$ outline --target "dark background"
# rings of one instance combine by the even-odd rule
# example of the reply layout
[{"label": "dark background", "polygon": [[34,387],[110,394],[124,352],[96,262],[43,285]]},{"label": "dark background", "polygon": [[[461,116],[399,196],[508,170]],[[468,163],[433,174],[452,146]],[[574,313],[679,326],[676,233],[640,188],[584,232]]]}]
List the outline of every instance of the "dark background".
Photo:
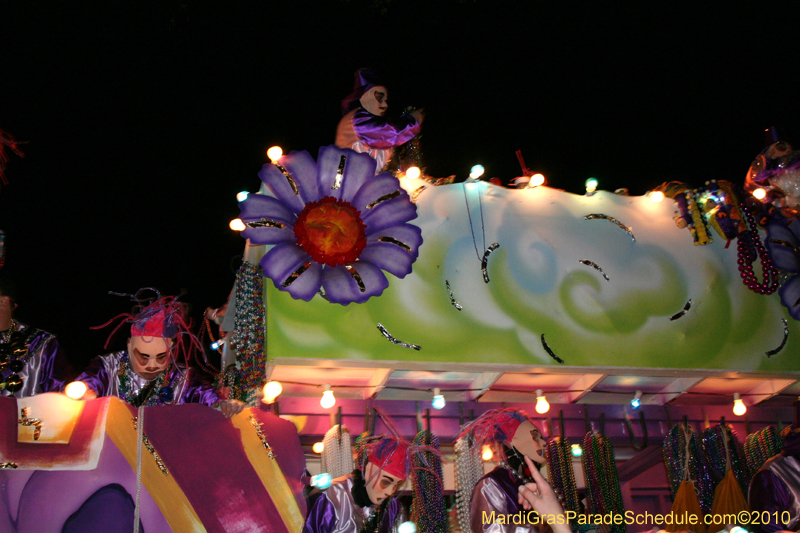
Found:
[{"label": "dark background", "polygon": [[742,182],[752,158],[762,149],[764,128],[779,125],[790,136],[798,124],[798,9],[795,4],[551,2],[351,0],[260,2],[170,0],[83,2],[5,2],[0,11],[0,126],[24,142],[25,159],[12,155],[6,172],[11,183],[0,190],[0,228],[7,233],[7,267],[23,290],[17,317],[30,324],[57,333],[77,370],[102,350],[107,333],[88,329],[131,307],[123,298],[108,296],[107,291],[133,292],[141,286],[156,286],[169,295],[185,290],[197,318],[205,307],[222,305],[231,289],[244,241],[226,225],[238,215],[235,193],[259,188],[258,173],[270,145],[316,153],[320,146],[333,143],[341,99],[351,91],[355,69],[371,66],[387,79],[392,112],[411,104],[427,108],[421,147],[429,175],[466,177],[473,163],[507,182],[521,173],[514,152],[521,149],[529,166],[546,174],[550,186],[581,194],[584,180],[593,175],[605,191],[625,187],[638,196],[668,179],[698,186],[710,178]]}]

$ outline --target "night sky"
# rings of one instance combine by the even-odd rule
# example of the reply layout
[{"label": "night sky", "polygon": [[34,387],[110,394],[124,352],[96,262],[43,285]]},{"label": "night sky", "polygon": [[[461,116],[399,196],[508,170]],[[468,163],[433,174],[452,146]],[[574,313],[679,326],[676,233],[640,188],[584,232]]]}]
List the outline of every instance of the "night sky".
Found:
[{"label": "night sky", "polygon": [[197,317],[205,307],[222,305],[231,287],[245,241],[226,226],[238,214],[235,193],[259,188],[258,173],[270,145],[316,153],[319,147],[333,143],[340,102],[352,89],[354,71],[369,66],[388,80],[390,112],[412,105],[427,109],[422,138],[423,159],[430,175],[466,177],[473,163],[506,182],[521,174],[514,151],[521,149],[529,167],[546,174],[549,186],[581,194],[585,179],[596,176],[604,190],[626,187],[637,196],[665,181],[681,180],[695,187],[712,178],[742,183],[750,162],[763,146],[763,129],[776,124],[790,136],[800,126],[798,6],[722,2],[668,3],[552,2],[351,0],[260,2],[170,0],[85,2],[5,2],[0,11],[0,126],[23,142],[24,160],[12,154],[6,173],[11,184],[0,188],[0,228],[7,233],[7,269],[21,287],[19,319],[57,334],[78,371],[90,357],[102,353],[107,333],[89,330],[131,307],[125,299],[106,295],[107,291],[132,292],[142,286],[158,286],[166,295],[185,291]]}]

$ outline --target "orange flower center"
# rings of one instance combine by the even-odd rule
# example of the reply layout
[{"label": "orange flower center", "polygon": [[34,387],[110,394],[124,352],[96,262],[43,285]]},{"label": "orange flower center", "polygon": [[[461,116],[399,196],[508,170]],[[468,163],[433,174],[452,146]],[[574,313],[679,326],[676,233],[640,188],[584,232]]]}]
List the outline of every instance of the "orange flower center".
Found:
[{"label": "orange flower center", "polygon": [[309,203],[299,215],[294,226],[294,231],[298,245],[319,263],[335,266],[355,262],[366,245],[365,226],[360,217],[360,212],[347,202],[330,197],[326,197],[318,201]]}]

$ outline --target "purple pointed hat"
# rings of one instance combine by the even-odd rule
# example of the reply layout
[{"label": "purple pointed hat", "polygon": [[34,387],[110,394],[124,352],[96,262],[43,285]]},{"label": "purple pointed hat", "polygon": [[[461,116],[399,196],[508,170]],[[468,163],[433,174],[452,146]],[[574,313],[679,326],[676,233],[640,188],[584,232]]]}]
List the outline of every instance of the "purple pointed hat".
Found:
[{"label": "purple pointed hat", "polygon": [[355,75],[354,90],[341,103],[342,109],[342,113],[345,114],[360,105],[358,100],[372,87],[384,85],[378,76],[370,69],[363,68],[356,71]]}]

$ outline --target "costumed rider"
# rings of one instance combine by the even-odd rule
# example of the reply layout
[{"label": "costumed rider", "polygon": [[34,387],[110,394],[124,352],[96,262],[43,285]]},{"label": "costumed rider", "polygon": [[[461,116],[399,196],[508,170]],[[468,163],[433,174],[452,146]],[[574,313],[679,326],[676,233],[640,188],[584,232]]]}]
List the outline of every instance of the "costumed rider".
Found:
[{"label": "costumed rider", "polygon": [[184,306],[173,297],[160,297],[135,315],[123,314],[108,323],[122,317],[126,318],[117,328],[127,322],[131,323],[130,337],[127,342],[127,349],[94,358],[88,368],[76,379],[85,383],[88,389],[83,399],[90,399],[107,396],[117,396],[134,406],[177,405],[188,403],[200,403],[219,410],[228,418],[242,411],[244,404],[236,399],[221,400],[210,384],[202,380],[188,364],[193,349],[202,349],[198,340],[191,332],[184,319]]},{"label": "costumed rider", "polygon": [[424,448],[428,452],[430,447],[421,447],[413,445],[397,437],[378,437],[364,445],[362,457],[367,457],[352,474],[334,479],[329,487],[315,500],[306,520],[303,533],[357,533],[364,531],[371,533],[385,533],[396,530],[402,520],[401,505],[393,496],[411,472],[411,455],[418,449]]},{"label": "costumed rider", "polygon": [[14,284],[5,273],[0,272],[0,396],[12,396],[20,398],[48,392],[58,392],[62,390],[68,365],[56,337],[50,333],[26,325],[17,321],[14,317],[14,312],[17,306],[17,292]]},{"label": "costumed rider", "polygon": [[790,143],[785,140],[777,128],[773,127],[766,130],[766,146],[751,164],[745,179],[745,191],[751,194],[757,189],[763,189],[766,193],[766,197],[761,201],[771,204],[781,211],[784,216],[790,219],[800,217],[800,150],[795,150]]},{"label": "costumed rider", "polygon": [[343,116],[337,127],[335,145],[342,149],[352,149],[360,153],[366,152],[377,161],[376,175],[385,169],[394,152],[394,148],[412,140],[420,131],[424,116],[424,110],[414,110],[407,114],[391,119],[385,116],[388,108],[388,91],[371,70],[361,69],[355,73],[355,90],[342,101]]},{"label": "costumed rider", "polygon": [[544,451],[546,442],[541,433],[524,411],[512,409],[495,409],[487,412],[466,426],[458,438],[471,435],[475,446],[490,445],[501,459],[498,466],[480,479],[473,489],[470,505],[470,520],[473,533],[521,533],[541,530],[536,525],[525,520],[520,524],[513,521],[514,516],[529,517],[527,510],[537,511],[556,533],[568,533],[570,529],[557,495],[538,471],[545,463]]},{"label": "costumed rider", "polygon": [[760,532],[771,533],[782,530],[793,531],[800,531],[800,399],[795,404],[795,417],[793,426],[784,440],[781,453],[767,460],[751,481],[748,493],[750,511],[757,513],[761,519]]}]

